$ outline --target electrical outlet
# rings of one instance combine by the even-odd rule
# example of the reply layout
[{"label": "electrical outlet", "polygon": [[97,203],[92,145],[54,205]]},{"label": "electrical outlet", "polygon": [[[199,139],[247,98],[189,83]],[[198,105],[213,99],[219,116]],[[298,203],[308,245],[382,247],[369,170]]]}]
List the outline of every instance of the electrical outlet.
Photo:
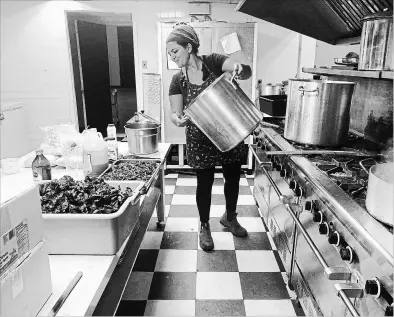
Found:
[{"label": "electrical outlet", "polygon": [[147,69],[147,61],[142,61],[142,67],[143,69]]}]

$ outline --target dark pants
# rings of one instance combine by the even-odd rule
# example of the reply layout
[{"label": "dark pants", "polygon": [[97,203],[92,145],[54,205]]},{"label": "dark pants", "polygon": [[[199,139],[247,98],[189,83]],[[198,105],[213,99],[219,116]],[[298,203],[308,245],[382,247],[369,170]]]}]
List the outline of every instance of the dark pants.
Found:
[{"label": "dark pants", "polygon": [[[209,222],[212,190],[214,179],[215,168],[210,168],[208,169],[196,169],[197,179],[196,201],[201,222]],[[232,163],[222,165],[225,183],[224,184],[224,192],[226,203],[226,209],[228,216],[228,220],[231,220],[236,212],[236,208],[239,191],[239,185],[241,169],[241,163]]]}]

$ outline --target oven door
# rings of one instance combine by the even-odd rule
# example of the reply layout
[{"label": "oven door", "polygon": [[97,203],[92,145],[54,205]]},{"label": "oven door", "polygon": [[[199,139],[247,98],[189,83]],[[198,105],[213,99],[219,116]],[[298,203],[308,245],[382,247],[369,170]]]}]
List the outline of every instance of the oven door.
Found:
[{"label": "oven door", "polygon": [[262,150],[258,148],[254,148],[254,152],[259,159],[261,159],[261,164],[255,164],[254,191],[254,195],[255,199],[258,204],[263,217],[269,229],[278,251],[287,273],[289,274],[291,265],[290,261],[293,244],[293,239],[294,221],[287,211],[285,206],[280,200],[276,192],[272,190],[272,186],[266,175],[267,172],[283,193],[290,196],[294,195],[287,183],[280,175],[278,171],[272,168],[272,163],[262,154]]},{"label": "oven door", "polygon": [[[327,241],[327,237],[320,234],[317,228],[317,224],[313,222],[311,213],[305,211],[300,213],[296,211],[293,205],[288,202],[277,184],[281,184],[276,172],[266,170],[264,163],[260,159],[254,148],[250,146],[252,152],[256,159],[256,165],[259,165],[260,171],[266,177],[272,188],[270,194],[266,199],[269,201],[268,218],[269,223],[273,222],[279,225],[279,232],[284,232],[287,238],[290,235],[285,232],[294,232],[291,225],[290,230],[282,229],[275,219],[280,218],[276,215],[282,215],[281,209],[284,209],[283,215],[287,212],[287,217],[291,218],[297,228],[296,232],[297,236],[295,240],[296,246],[295,258],[297,263],[293,264],[298,268],[293,270],[290,275],[292,285],[295,286],[297,295],[302,294],[305,287],[298,289],[298,285],[307,285],[308,293],[311,298],[313,298],[312,305],[315,309],[307,309],[316,312],[321,310],[324,316],[340,315],[344,315],[343,307],[346,306],[346,310],[350,315],[357,316],[359,315],[352,302],[349,298],[346,291],[349,287],[354,288],[352,292],[362,296],[362,290],[357,283],[347,283],[351,277],[351,271],[344,265],[339,255]],[[281,185],[281,189],[285,190],[285,186]],[[277,194],[277,198],[274,198],[273,194]],[[273,236],[277,236],[277,233],[273,232]],[[261,174],[258,178],[262,179]],[[299,283],[302,279],[303,283]]]}]

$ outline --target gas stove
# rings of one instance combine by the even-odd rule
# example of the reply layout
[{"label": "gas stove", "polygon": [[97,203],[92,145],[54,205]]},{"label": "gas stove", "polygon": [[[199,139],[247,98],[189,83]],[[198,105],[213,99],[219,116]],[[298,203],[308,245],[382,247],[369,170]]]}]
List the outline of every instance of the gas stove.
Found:
[{"label": "gas stove", "polygon": [[[283,132],[284,120],[275,119],[270,121],[280,127],[264,129],[255,136],[255,146],[250,146],[256,158],[254,193],[255,198],[269,227],[289,277],[289,287],[294,289],[306,314],[311,316],[322,315],[365,315],[382,316],[391,311],[393,300],[393,237],[392,228],[381,223],[369,215],[365,207],[365,201],[369,175],[360,167],[360,160],[367,168],[376,162],[364,156],[374,156],[380,152],[380,147],[356,134],[350,134],[347,144],[340,149],[326,148],[298,144],[284,139]],[[360,152],[364,157],[352,156],[315,155],[297,156],[266,156],[265,151],[322,150],[350,150]]]}]

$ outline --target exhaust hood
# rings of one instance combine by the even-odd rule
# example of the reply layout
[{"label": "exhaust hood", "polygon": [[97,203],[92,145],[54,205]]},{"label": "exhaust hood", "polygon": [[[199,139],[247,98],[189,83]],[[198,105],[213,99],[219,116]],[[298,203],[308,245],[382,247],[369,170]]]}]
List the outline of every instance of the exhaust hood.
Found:
[{"label": "exhaust hood", "polygon": [[360,37],[362,29],[361,18],[374,13],[393,9],[393,0],[241,0],[235,10],[266,21],[330,44],[339,44],[347,42],[351,38]]}]

